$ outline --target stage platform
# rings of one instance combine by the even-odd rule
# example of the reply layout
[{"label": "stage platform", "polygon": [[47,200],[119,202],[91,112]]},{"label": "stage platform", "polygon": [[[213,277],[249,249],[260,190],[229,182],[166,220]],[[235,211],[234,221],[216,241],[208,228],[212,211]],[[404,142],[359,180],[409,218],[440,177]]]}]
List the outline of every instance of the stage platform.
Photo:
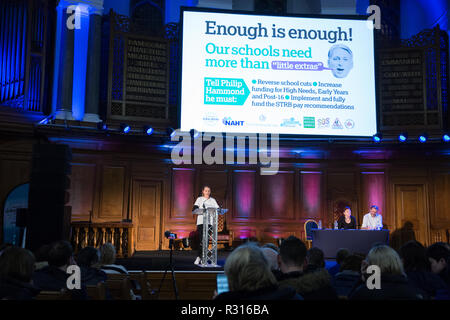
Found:
[{"label": "stage platform", "polygon": [[[159,250],[157,251],[137,251],[132,257],[117,259],[116,263],[125,266],[129,270],[142,271],[140,270],[151,271],[164,271],[169,264],[170,250]],[[216,268],[204,268],[193,264],[197,256],[197,252],[189,250],[178,250],[173,252],[173,259],[174,269],[177,271],[223,271],[223,267],[226,257],[231,253],[228,251],[218,251],[217,263],[222,267]]]},{"label": "stage platform", "polygon": [[[194,261],[197,253],[186,249],[186,251],[174,251],[173,255],[176,283],[180,300],[211,300],[216,289],[216,278],[218,273],[223,273],[223,267],[226,257],[231,253],[228,251],[218,251],[218,264],[223,266],[219,268],[204,268],[194,265]],[[131,258],[117,259],[116,263],[123,265],[128,269],[130,273],[140,272],[144,270],[148,280],[152,289],[156,291],[162,283],[160,295],[155,299],[170,300],[175,299],[172,277],[170,272],[168,272],[164,281],[162,282],[165,270],[169,262],[169,256],[170,252],[166,250],[158,251],[142,251],[136,252]],[[335,263],[334,261],[326,260],[326,268],[332,267]]]}]

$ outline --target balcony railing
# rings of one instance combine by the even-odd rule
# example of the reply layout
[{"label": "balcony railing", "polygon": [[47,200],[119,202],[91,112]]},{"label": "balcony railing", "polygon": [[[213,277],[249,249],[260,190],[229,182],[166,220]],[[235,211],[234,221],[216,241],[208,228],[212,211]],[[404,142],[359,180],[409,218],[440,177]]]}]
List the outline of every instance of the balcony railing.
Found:
[{"label": "balcony railing", "polygon": [[98,248],[105,243],[111,242],[115,246],[117,257],[121,258],[124,257],[129,257],[133,254],[132,241],[133,224],[128,222],[116,222],[100,223],[78,222],[71,222],[72,231],[71,242],[75,252],[76,253],[83,248],[87,246]]}]

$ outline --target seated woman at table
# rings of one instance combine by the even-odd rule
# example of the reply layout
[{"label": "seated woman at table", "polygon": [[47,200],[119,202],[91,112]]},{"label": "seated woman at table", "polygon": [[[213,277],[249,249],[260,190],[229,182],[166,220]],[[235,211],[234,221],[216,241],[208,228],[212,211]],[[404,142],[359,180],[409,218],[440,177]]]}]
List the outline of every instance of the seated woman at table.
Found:
[{"label": "seated woman at table", "polygon": [[338,219],[338,228],[341,229],[355,229],[357,228],[356,223],[356,218],[351,215],[351,211],[350,207],[345,207],[343,215]]}]

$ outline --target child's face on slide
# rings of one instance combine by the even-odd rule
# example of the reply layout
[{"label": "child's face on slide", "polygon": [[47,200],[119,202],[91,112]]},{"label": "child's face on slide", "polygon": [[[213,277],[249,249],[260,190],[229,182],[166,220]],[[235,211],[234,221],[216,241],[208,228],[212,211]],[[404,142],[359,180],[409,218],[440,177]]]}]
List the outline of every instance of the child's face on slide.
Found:
[{"label": "child's face on slide", "polygon": [[346,50],[339,48],[333,50],[332,54],[328,61],[329,67],[335,77],[339,78],[343,78],[347,76],[353,66],[352,57]]}]

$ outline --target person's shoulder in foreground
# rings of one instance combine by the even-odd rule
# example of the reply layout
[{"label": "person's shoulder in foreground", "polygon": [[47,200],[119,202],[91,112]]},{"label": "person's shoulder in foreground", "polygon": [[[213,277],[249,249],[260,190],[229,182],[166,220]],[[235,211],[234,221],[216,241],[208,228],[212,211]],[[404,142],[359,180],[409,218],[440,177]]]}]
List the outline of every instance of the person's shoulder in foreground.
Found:
[{"label": "person's shoulder in foreground", "polygon": [[291,300],[304,300],[292,287],[284,287],[280,288],[276,286],[250,291],[241,291],[225,292],[218,295],[215,299],[216,301],[235,300]]},{"label": "person's shoulder in foreground", "polygon": [[421,300],[425,299],[424,292],[416,288],[410,284],[405,276],[397,275],[383,275],[381,278],[381,284],[380,289],[369,289],[366,283],[362,284],[351,293],[348,299],[355,300]]}]

